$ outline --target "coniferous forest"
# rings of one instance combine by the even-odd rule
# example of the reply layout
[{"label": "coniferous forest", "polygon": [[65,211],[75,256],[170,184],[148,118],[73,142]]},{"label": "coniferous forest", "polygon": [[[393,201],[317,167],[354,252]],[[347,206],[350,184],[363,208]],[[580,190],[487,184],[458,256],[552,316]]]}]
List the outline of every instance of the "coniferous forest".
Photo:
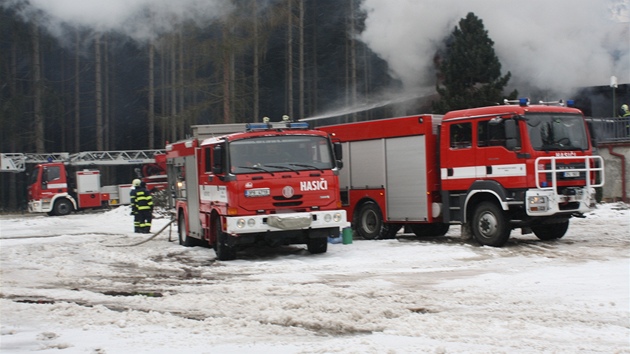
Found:
[{"label": "coniferous forest", "polygon": [[175,24],[170,31],[141,40],[114,31],[100,32],[87,28],[63,28],[63,37],[51,34],[43,23],[26,19],[14,8],[0,8],[0,72],[2,107],[0,114],[2,152],[66,152],[163,148],[166,142],[185,138],[191,125],[261,121],[265,115],[276,121],[286,114],[295,119],[308,117],[331,107],[347,106],[386,86],[397,85],[388,75],[387,65],[354,37],[362,25],[362,16],[356,8],[359,1],[312,0],[234,1],[228,14],[202,25],[184,20]]}]

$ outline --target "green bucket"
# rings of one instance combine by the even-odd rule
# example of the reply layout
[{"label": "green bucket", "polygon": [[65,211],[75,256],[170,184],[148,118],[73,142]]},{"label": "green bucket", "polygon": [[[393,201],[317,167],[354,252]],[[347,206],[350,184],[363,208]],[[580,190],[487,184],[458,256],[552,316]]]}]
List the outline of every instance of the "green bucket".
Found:
[{"label": "green bucket", "polygon": [[352,244],[353,234],[352,228],[348,227],[344,228],[343,227],[342,236],[342,242],[344,245],[348,244]]}]

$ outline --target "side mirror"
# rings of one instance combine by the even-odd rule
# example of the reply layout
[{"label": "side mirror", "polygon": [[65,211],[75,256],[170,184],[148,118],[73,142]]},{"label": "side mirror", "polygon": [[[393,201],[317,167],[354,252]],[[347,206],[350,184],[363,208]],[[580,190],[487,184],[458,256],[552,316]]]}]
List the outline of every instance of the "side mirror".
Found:
[{"label": "side mirror", "polygon": [[216,146],[213,151],[213,161],[212,172],[215,174],[222,174],[223,172],[223,148],[220,146]]},{"label": "side mirror", "polygon": [[335,156],[336,164],[337,168],[340,169],[343,167],[343,151],[342,146],[340,142],[334,142],[333,145],[333,151]]}]

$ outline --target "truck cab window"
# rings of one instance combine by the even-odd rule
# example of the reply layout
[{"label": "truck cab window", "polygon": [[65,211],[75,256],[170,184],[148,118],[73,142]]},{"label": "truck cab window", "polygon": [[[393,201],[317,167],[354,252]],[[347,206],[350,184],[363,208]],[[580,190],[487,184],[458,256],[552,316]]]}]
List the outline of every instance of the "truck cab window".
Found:
[{"label": "truck cab window", "polygon": [[479,147],[498,146],[506,146],[505,121],[501,120],[502,121],[490,123],[490,121],[483,121],[478,123],[478,137],[477,144]]},{"label": "truck cab window", "polygon": [[211,155],[211,149],[212,148],[208,147],[204,149],[204,161],[205,167],[204,171],[207,173],[211,173],[212,172]]},{"label": "truck cab window", "polygon": [[60,178],[60,168],[55,166],[53,167],[49,167],[44,169],[44,175],[42,179],[43,182],[49,182]]},{"label": "truck cab window", "polygon": [[469,148],[472,146],[472,123],[460,123],[458,124],[454,124],[450,126],[449,137],[450,135],[450,147],[454,149]]}]

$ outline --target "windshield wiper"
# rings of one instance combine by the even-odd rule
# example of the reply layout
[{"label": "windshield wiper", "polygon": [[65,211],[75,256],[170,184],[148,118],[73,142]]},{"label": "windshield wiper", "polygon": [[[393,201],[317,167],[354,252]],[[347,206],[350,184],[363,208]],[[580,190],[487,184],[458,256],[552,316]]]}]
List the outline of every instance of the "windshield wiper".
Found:
[{"label": "windshield wiper", "polygon": [[[277,165],[265,164],[264,166],[268,167],[279,168],[292,171],[293,172],[297,172],[295,173],[299,174],[299,171],[292,168],[288,166]],[[295,164],[290,164],[293,165]]]},{"label": "windshield wiper", "polygon": [[261,171],[271,174],[272,176],[274,175],[273,172],[270,171],[261,167],[255,166],[236,166],[236,168],[245,168],[254,170]]},{"label": "windshield wiper", "polygon": [[320,168],[319,168],[316,166],[308,164],[296,163],[291,163],[291,165],[302,167],[314,169],[321,171],[323,174],[324,170]]}]

